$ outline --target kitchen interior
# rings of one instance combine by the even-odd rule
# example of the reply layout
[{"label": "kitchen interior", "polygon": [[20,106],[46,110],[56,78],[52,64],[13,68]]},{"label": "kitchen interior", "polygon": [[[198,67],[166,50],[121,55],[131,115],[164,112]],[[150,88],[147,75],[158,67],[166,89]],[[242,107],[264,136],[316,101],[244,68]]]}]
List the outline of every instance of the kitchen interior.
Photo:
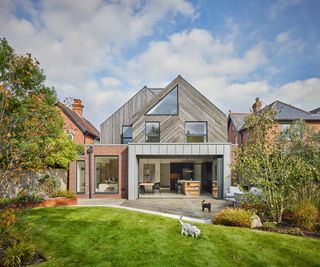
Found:
[{"label": "kitchen interior", "polygon": [[[201,158],[165,158],[161,159],[157,158],[143,158],[139,159],[139,184],[143,184],[147,189],[139,197],[152,192],[152,184],[160,182],[161,192],[163,196],[168,195],[195,196],[199,196],[203,194],[209,195],[209,194],[216,198],[218,197],[217,166],[217,159],[205,157]],[[148,188],[148,184],[150,184],[149,191]]]}]

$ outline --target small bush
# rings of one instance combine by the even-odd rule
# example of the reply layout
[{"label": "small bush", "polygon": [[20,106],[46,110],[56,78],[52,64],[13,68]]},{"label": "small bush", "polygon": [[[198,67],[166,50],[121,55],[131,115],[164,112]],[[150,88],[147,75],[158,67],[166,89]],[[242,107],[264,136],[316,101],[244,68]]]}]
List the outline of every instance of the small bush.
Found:
[{"label": "small bush", "polygon": [[215,224],[219,224],[229,226],[250,227],[251,227],[251,223],[250,218],[255,214],[251,211],[237,208],[238,209],[231,208],[227,208],[222,210],[213,217],[213,223]]},{"label": "small bush", "polygon": [[271,217],[270,210],[266,203],[265,199],[263,195],[257,195],[249,193],[245,194],[243,199],[241,202],[241,208],[245,209],[246,210],[255,210],[256,214],[263,220],[269,220]]},{"label": "small bush", "polygon": [[312,203],[310,202],[303,202],[296,204],[293,208],[293,221],[295,225],[305,230],[312,230],[317,219],[318,215],[318,211],[317,207]]},{"label": "small bush", "polygon": [[59,190],[57,194],[58,197],[74,198],[76,197],[76,194],[72,192],[65,190]]},{"label": "small bush", "polygon": [[269,221],[267,221],[263,223],[263,228],[273,230],[271,229],[275,229],[277,225],[277,222]]},{"label": "small bush", "polygon": [[22,242],[15,242],[9,247],[4,250],[4,261],[3,259],[4,266],[12,267],[25,265],[25,263],[29,261],[33,258],[34,254],[34,249],[33,245],[28,242],[24,241],[20,241]]},{"label": "small bush", "polygon": [[42,195],[38,194],[27,194],[25,195],[19,195],[13,198],[2,198],[0,201],[0,209],[4,209],[8,207],[14,207],[18,208],[20,207],[24,205],[22,204],[27,204],[31,203],[35,204],[43,201],[44,199],[44,197]]},{"label": "small bush", "polygon": [[54,198],[52,197],[56,197],[60,188],[60,183],[59,179],[53,176],[48,175],[44,175],[43,177],[38,180],[38,190],[49,197]]}]

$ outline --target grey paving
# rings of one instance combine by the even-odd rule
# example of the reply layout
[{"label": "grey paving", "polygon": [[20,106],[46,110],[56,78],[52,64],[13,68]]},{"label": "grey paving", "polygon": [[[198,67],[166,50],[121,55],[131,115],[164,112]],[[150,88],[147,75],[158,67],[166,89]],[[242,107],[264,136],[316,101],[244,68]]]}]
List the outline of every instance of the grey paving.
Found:
[{"label": "grey paving", "polygon": [[[202,196],[197,198],[190,198],[186,197],[182,198],[155,198],[155,197],[136,199],[138,200],[112,199],[78,199],[78,206],[112,206],[116,207],[129,208],[169,214],[204,220],[210,220],[213,214],[229,205],[226,201],[222,200],[216,200],[209,197]],[[211,203],[212,207],[211,214],[206,209],[203,213],[201,207],[201,201],[204,199]]]},{"label": "grey paving", "polygon": [[146,198],[134,200],[127,200],[122,203],[121,206],[129,207],[139,209],[159,212],[177,215],[182,216],[186,216],[192,218],[196,218],[206,220],[211,219],[213,214],[229,205],[226,201],[222,200],[216,200],[211,198],[207,198],[206,201],[211,203],[212,209],[210,214],[206,209],[203,213],[201,207],[201,201],[206,198],[203,197],[199,198],[177,198],[179,199],[171,198],[152,198],[148,199]]}]

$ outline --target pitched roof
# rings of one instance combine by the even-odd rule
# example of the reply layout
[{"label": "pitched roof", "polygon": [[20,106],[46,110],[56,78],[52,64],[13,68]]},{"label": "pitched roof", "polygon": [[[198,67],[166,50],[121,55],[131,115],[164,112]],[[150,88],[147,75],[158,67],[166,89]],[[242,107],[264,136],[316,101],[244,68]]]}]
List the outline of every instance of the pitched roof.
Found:
[{"label": "pitched roof", "polygon": [[147,88],[155,95],[159,94],[163,89],[164,88],[151,88],[145,87]]},{"label": "pitched roof", "polygon": [[230,119],[233,123],[236,130],[238,131],[243,127],[245,123],[245,118],[250,114],[248,113],[230,113],[229,116]]},{"label": "pitched roof", "polygon": [[[206,97],[186,80],[180,75],[178,75],[174,80],[169,83],[166,87],[160,90],[157,88],[155,89],[160,91],[159,92],[153,99],[152,98],[140,112],[145,113],[154,106],[170,92],[179,82],[188,84],[190,89],[196,94],[196,96],[202,99],[211,106],[211,107],[219,112],[225,116],[226,116],[224,112],[222,111],[216,106]],[[156,88],[147,88],[153,90]]]},{"label": "pitched roof", "polygon": [[71,109],[62,103],[58,101],[57,105],[66,115],[80,130],[83,134],[89,135],[98,140],[100,140],[100,134],[98,130],[86,119],[82,117],[76,112]]},{"label": "pitched roof", "polygon": [[281,121],[290,121],[302,119],[303,120],[309,121],[316,120],[320,120],[320,116],[316,116],[308,112],[288,104],[284,103],[280,101],[277,100],[272,103],[261,110],[260,112],[268,107],[270,107],[276,111],[275,119]]},{"label": "pitched roof", "polygon": [[308,112],[312,113],[310,114],[320,114],[320,107],[318,108],[317,108]]},{"label": "pitched roof", "polygon": [[[320,112],[320,108],[312,111],[312,112],[309,112],[305,111],[301,109],[285,103],[278,100],[276,100],[259,111],[256,113],[259,114],[264,110],[267,108],[271,108],[276,111],[275,118],[275,120],[280,121],[293,121],[303,119],[301,120],[310,121],[320,121],[320,114],[317,114],[317,112],[313,113],[311,113],[318,110],[318,112]],[[244,113],[232,113],[231,112],[230,117],[231,119],[231,114],[239,114],[235,116],[232,116],[236,118],[233,121],[236,128],[237,129],[236,125],[237,121],[239,126],[241,123],[241,119],[242,119],[240,114],[247,114],[242,116],[244,116],[243,120],[244,123],[244,119],[248,114]],[[237,131],[241,130],[245,130],[245,126],[243,122],[241,128]]]}]

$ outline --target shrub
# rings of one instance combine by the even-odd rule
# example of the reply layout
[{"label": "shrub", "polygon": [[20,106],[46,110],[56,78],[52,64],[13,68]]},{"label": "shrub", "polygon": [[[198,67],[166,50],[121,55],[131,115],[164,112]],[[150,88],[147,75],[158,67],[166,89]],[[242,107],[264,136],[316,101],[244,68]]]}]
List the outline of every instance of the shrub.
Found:
[{"label": "shrub", "polygon": [[254,212],[247,210],[236,208],[238,209],[231,208],[227,208],[222,210],[213,217],[213,222],[214,224],[218,224],[230,226],[249,227],[251,227],[251,223],[250,219],[254,214]]},{"label": "shrub", "polygon": [[34,246],[30,242],[26,240],[26,235],[30,228],[25,227],[25,224],[23,224],[23,228],[13,229],[13,227],[16,223],[16,216],[13,209],[8,208],[0,212],[0,266],[24,266],[31,262],[29,261],[34,258],[35,254]]},{"label": "shrub", "polygon": [[293,220],[296,225],[301,228],[305,230],[312,230],[317,219],[318,215],[318,209],[313,203],[305,201],[307,202],[303,202],[296,204],[293,208]]},{"label": "shrub", "polygon": [[59,179],[53,176],[51,176],[47,174],[48,175],[45,175],[38,180],[38,190],[44,194],[50,197],[56,197],[60,188],[60,183]]},{"label": "shrub", "polygon": [[31,243],[24,241],[20,241],[22,242],[15,242],[9,247],[4,250],[4,261],[3,259],[4,266],[12,267],[25,265],[24,263],[28,262],[29,261],[33,258],[34,254],[34,248]]},{"label": "shrub", "polygon": [[16,217],[14,213],[13,209],[6,209],[0,212],[0,236],[1,236],[7,231],[10,226],[15,224],[16,220]]},{"label": "shrub", "polygon": [[65,190],[60,190],[57,192],[57,196],[59,197],[74,198],[76,197],[76,194],[72,192]]},{"label": "shrub", "polygon": [[268,205],[267,207],[267,203],[265,200],[265,196],[263,195],[256,195],[251,193],[247,193],[243,195],[245,196],[241,202],[241,208],[248,210],[255,210],[255,211],[259,217],[263,220],[268,220],[272,217]]},{"label": "shrub", "polygon": [[28,194],[24,195],[19,195],[13,198],[4,198],[0,199],[0,209],[5,209],[5,208],[14,206],[15,207],[19,207],[24,204],[28,204],[31,203],[35,204],[43,201],[44,199],[44,197],[42,195],[38,194]]},{"label": "shrub", "polygon": [[277,225],[277,222],[269,221],[267,221],[263,223],[263,228],[273,230],[271,229],[275,229]]}]

